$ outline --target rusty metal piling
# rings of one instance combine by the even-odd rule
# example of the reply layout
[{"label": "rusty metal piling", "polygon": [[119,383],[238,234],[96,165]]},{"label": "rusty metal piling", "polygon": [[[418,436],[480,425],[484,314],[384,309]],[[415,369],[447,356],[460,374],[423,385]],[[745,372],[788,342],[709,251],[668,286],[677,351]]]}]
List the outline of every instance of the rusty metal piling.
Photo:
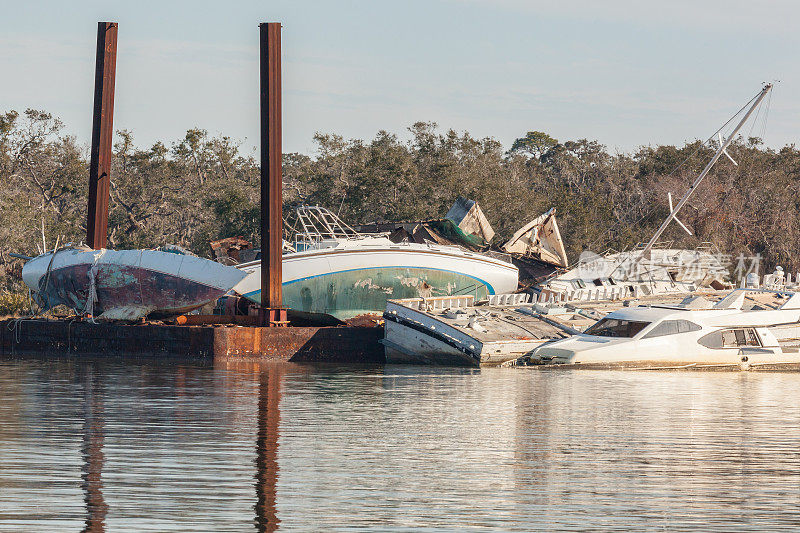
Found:
[{"label": "rusty metal piling", "polygon": [[89,190],[87,220],[87,245],[93,249],[105,248],[107,244],[107,232],[112,150],[113,119],[117,38],[118,23],[110,22],[98,22],[92,138],[89,175]]},{"label": "rusty metal piling", "polygon": [[283,228],[282,213],[281,80],[281,23],[261,23],[260,28],[260,66],[261,194],[261,314],[263,325],[284,325],[286,321],[286,313],[282,306],[282,246]]}]

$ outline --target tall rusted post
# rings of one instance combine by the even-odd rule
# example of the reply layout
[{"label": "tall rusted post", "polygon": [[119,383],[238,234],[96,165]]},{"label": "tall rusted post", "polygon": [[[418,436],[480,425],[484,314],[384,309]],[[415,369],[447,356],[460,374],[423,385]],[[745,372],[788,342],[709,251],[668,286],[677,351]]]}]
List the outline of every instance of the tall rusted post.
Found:
[{"label": "tall rusted post", "polygon": [[87,223],[87,245],[93,249],[106,248],[111,167],[114,97],[117,38],[118,24],[110,22],[98,22],[93,122],[89,177],[89,189]]},{"label": "tall rusted post", "polygon": [[280,23],[261,23],[260,28],[260,86],[261,134],[261,314],[263,325],[284,325],[286,313],[282,308],[282,208],[281,85],[281,50]]}]

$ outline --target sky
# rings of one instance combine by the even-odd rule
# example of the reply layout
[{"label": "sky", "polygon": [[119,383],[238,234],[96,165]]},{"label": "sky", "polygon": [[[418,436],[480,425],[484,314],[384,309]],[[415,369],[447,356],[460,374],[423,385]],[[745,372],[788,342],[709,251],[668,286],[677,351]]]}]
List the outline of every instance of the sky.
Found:
[{"label": "sky", "polygon": [[767,145],[777,148],[797,142],[800,119],[800,66],[798,62],[800,5],[796,0],[726,1],[571,0],[567,2],[524,0],[287,1],[89,0],[0,0],[0,110],[44,109],[62,119],[68,132],[84,144],[90,140],[97,21],[119,22],[114,128],[132,130],[136,145],[145,148],[160,140],[169,146],[194,126],[239,140],[245,153],[258,145],[258,23],[282,22],[284,152],[315,154],[314,132],[335,133],[347,138],[371,139],[382,129],[408,139],[407,127],[418,120],[433,121],[445,128],[499,140],[507,148],[528,130],[544,131],[562,141],[583,138],[598,140],[613,152],[628,152],[647,144],[677,144],[709,136],[768,81],[777,81],[767,117],[745,133],[762,134]]}]

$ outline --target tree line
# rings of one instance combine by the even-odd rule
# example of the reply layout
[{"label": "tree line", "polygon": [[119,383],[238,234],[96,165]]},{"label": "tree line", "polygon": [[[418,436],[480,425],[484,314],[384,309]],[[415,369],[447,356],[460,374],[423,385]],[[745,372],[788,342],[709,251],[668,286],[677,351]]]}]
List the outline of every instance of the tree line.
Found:
[{"label": "tree line", "polygon": [[[644,146],[631,153],[613,153],[596,140],[583,139],[560,141],[543,132],[529,131],[506,149],[494,138],[476,138],[466,132],[443,130],[431,121],[411,124],[407,141],[383,130],[370,140],[348,139],[333,133],[315,134],[316,154],[286,153],[283,157],[285,209],[302,202],[327,207],[351,224],[441,218],[458,195],[478,201],[495,229],[498,242],[543,211],[555,206],[570,260],[584,250],[626,249],[646,240],[668,214],[667,193],[679,198],[713,155],[715,147],[693,142],[680,146]],[[211,257],[210,240],[239,235],[259,243],[259,164],[255,154],[243,153],[241,143],[227,136],[210,136],[204,129],[192,128],[179,140],[159,142],[148,148],[137,146],[132,131],[118,130],[114,147],[108,232],[109,247],[120,249],[178,244],[203,257]],[[88,183],[88,147],[65,133],[62,122],[47,112],[31,110],[0,113],[0,291],[17,292],[24,290],[19,278],[22,262],[9,257],[9,251],[36,256],[42,245],[42,226],[48,246],[84,240]],[[800,269],[798,209],[800,202],[800,152],[792,144],[778,150],[764,146],[760,138],[739,138],[728,150],[740,165],[721,159],[682,211],[681,220],[695,233],[692,238],[677,227],[668,228],[664,239],[673,239],[676,246],[691,247],[708,240],[726,254],[762,255],[765,268],[780,264],[792,273]]]}]

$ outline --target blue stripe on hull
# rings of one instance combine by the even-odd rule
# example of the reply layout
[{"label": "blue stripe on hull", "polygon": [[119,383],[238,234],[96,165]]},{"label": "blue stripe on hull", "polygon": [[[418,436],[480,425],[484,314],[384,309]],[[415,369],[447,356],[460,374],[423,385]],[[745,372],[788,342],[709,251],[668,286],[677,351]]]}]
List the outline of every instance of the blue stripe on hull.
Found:
[{"label": "blue stripe on hull", "polygon": [[[477,300],[496,292],[491,284],[476,277],[443,269],[393,266],[385,267],[354,269],[305,277],[283,283],[283,306],[309,312],[326,313],[342,319],[369,312],[383,312],[387,299],[472,294]],[[260,290],[245,294],[249,299],[260,302]]]}]

